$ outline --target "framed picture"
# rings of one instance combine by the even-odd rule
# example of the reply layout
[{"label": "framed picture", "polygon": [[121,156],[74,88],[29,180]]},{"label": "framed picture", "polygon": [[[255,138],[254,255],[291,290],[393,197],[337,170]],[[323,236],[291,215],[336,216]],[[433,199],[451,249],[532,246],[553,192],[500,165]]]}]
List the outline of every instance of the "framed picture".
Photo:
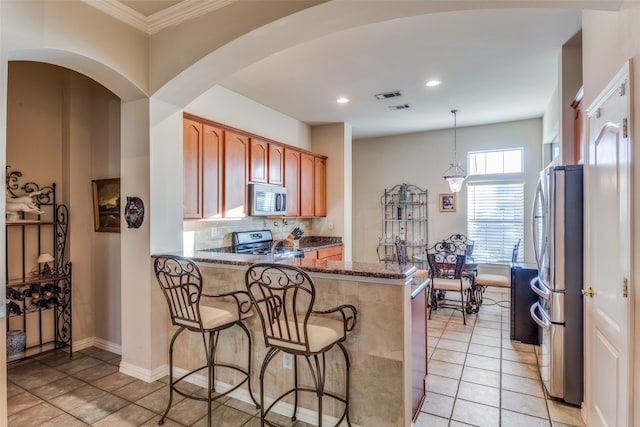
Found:
[{"label": "framed picture", "polygon": [[92,180],[93,197],[94,221],[95,231],[100,232],[111,232],[120,233],[120,178],[114,178],[112,179]]},{"label": "framed picture", "polygon": [[456,197],[455,193],[440,193],[439,196],[439,208],[440,212],[456,212]]}]

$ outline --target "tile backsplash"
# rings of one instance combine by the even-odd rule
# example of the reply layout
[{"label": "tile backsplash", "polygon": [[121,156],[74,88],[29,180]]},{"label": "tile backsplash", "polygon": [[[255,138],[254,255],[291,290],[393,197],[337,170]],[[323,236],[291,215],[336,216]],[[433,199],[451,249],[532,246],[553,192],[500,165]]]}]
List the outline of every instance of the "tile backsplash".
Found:
[{"label": "tile backsplash", "polygon": [[183,222],[183,238],[185,250],[198,250],[221,247],[231,246],[231,233],[237,231],[262,230],[271,230],[274,239],[286,238],[295,227],[299,227],[307,236],[312,235],[313,220],[309,218],[291,218],[283,219],[260,217],[249,217],[244,219],[232,220],[195,220]]}]

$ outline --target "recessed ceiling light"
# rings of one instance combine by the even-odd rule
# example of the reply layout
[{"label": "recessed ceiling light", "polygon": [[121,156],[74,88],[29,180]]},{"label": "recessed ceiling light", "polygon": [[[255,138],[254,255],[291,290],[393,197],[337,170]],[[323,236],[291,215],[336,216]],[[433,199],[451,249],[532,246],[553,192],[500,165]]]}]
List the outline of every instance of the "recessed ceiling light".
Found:
[{"label": "recessed ceiling light", "polygon": [[345,97],[341,97],[337,98],[336,102],[340,104],[345,104],[349,102],[349,99]]},{"label": "recessed ceiling light", "polygon": [[442,83],[438,80],[429,80],[431,81],[427,81],[426,84],[427,87],[434,87],[439,85]]}]

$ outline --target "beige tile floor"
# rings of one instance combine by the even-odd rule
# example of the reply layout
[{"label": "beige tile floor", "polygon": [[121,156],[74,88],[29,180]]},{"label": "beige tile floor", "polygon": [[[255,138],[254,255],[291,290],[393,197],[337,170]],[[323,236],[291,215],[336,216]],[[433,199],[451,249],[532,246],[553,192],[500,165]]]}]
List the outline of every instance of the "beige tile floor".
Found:
[{"label": "beige tile floor", "polygon": [[429,374],[426,381],[427,395],[415,427],[466,426],[495,427],[535,427],[539,426],[552,427],[584,426],[578,408],[547,399],[538,373],[537,362],[534,346],[510,340],[509,305],[509,292],[489,287],[479,313],[467,316],[467,325],[463,324],[461,312],[448,309],[434,311],[428,325]]},{"label": "beige tile floor", "polygon": [[[93,347],[75,353],[72,359],[65,352],[50,353],[37,358],[9,366],[8,373],[8,417],[9,427],[29,427],[33,426],[62,427],[91,426],[107,427],[156,426],[168,400],[167,378],[149,384],[118,372],[120,357],[116,354]],[[259,412],[254,406],[231,398],[221,398],[213,403],[213,425],[217,427],[256,427],[260,425]],[[206,402],[190,400],[174,395],[174,403],[163,426],[169,427],[184,426],[207,426]],[[294,423],[286,417],[278,417],[272,420],[284,426],[306,427],[310,425],[299,421]],[[197,386],[192,386],[194,391],[205,392]]]},{"label": "beige tile floor", "polygon": [[[468,316],[467,325],[463,325],[460,312],[442,309],[434,312],[428,324],[429,346],[429,374],[427,378],[427,397],[415,427],[501,426],[506,427],[546,426],[550,427],[583,426],[578,409],[546,399],[538,374],[534,346],[509,340],[508,292],[487,292],[480,314]],[[61,352],[49,354],[8,367],[8,414],[10,427],[51,426],[65,427],[86,426],[114,427],[127,426],[156,426],[168,398],[166,378],[149,384],[118,372],[120,356],[94,347],[74,353],[73,359]],[[213,425],[224,427],[255,427],[260,425],[258,411],[251,405],[232,399],[214,402]],[[174,404],[164,426],[206,426],[206,403],[174,397]],[[285,426],[303,427],[309,425],[301,422],[293,423],[284,416],[276,421]]]}]

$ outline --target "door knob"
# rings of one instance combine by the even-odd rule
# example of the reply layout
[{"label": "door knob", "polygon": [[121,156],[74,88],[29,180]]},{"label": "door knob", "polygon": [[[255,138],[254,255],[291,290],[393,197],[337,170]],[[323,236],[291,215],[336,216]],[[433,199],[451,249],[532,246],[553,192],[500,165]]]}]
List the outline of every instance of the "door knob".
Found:
[{"label": "door knob", "polygon": [[591,297],[592,298],[594,297],[595,293],[595,292],[592,287],[589,287],[589,289],[582,289],[581,291],[582,295]]}]

